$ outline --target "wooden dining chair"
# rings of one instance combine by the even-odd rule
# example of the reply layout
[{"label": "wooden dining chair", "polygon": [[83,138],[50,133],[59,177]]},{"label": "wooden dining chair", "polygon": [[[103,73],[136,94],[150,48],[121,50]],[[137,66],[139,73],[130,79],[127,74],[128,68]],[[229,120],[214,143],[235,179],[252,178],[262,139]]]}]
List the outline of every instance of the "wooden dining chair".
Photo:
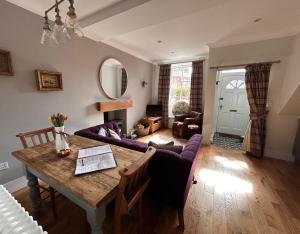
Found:
[{"label": "wooden dining chair", "polygon": [[[15,136],[19,137],[24,148],[27,148],[32,146],[36,146],[43,143],[48,142],[55,139],[55,131],[54,127],[51,127],[43,129],[28,132],[24,133],[20,133]],[[57,219],[57,213],[55,203],[55,190],[43,181],[39,180],[38,185],[40,192],[42,199],[45,200],[49,198],[50,197],[52,212],[55,219]],[[45,196],[42,196],[44,194],[45,192]]]},{"label": "wooden dining chair", "polygon": [[148,186],[150,182],[150,178],[147,171],[148,164],[151,158],[154,154],[156,150],[152,147],[149,147],[145,153],[145,156],[129,166],[120,170],[119,173],[121,177],[119,185],[118,192],[116,199],[115,213],[114,234],[121,234],[121,226],[122,216],[129,213],[132,208],[138,203],[139,221],[139,232],[142,233],[143,222],[142,201],[142,196],[144,192]]}]

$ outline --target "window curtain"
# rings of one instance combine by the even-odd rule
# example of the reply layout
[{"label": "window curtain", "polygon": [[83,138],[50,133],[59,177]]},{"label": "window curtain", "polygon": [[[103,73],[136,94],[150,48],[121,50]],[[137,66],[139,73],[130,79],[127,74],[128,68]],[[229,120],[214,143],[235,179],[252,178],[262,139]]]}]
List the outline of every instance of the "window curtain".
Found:
[{"label": "window curtain", "polygon": [[169,99],[170,79],[170,75],[171,65],[169,64],[165,65],[160,65],[159,76],[158,95],[158,104],[162,104],[162,123],[163,127],[168,128],[168,124],[169,120],[168,115],[168,105]]},{"label": "window curtain", "polygon": [[127,86],[127,74],[125,69],[123,68],[122,67],[121,82],[121,95],[125,93]]},{"label": "window curtain", "polygon": [[203,80],[203,61],[196,61],[192,63],[192,69],[191,82],[190,101],[190,107],[192,111],[202,112],[202,100]]},{"label": "window curtain", "polygon": [[250,107],[250,118],[251,122],[250,133],[250,145],[247,153],[254,156],[261,158],[263,157],[265,144],[266,124],[267,109],[266,109],[268,89],[269,79],[270,74],[271,64],[267,63],[263,63],[259,64],[250,64],[246,66],[246,73],[245,78],[246,84],[246,88],[248,100]]}]

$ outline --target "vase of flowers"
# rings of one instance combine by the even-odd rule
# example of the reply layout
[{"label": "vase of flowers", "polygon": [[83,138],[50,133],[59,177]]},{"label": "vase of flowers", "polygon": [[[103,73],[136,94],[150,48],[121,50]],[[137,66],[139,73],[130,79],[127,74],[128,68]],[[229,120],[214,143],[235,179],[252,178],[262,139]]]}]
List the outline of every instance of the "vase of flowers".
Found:
[{"label": "vase of flowers", "polygon": [[48,119],[48,121],[52,123],[55,129],[55,145],[58,156],[63,157],[69,155],[71,151],[67,139],[68,134],[66,132],[65,134],[64,123],[68,118],[67,115],[65,115],[61,113],[51,115]]}]

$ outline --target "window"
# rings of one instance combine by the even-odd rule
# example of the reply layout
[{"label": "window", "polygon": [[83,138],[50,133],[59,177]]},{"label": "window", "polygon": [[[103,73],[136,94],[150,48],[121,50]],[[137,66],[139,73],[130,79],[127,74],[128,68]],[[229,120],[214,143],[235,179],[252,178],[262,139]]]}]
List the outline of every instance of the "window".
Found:
[{"label": "window", "polygon": [[183,63],[179,64],[172,64],[171,67],[170,87],[169,96],[169,117],[173,117],[172,108],[173,110],[173,105],[179,101],[186,101],[188,104],[190,101],[190,95],[191,81],[192,67],[192,63]]}]

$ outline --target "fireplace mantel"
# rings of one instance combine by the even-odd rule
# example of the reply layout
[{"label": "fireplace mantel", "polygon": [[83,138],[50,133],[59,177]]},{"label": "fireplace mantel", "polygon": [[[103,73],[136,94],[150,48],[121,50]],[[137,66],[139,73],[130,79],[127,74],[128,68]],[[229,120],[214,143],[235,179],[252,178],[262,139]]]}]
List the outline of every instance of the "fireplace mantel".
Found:
[{"label": "fireplace mantel", "polygon": [[132,100],[106,100],[108,101],[103,101],[95,103],[97,104],[97,110],[103,112],[107,112],[112,111],[125,109],[129,108],[133,106],[133,104]]}]

